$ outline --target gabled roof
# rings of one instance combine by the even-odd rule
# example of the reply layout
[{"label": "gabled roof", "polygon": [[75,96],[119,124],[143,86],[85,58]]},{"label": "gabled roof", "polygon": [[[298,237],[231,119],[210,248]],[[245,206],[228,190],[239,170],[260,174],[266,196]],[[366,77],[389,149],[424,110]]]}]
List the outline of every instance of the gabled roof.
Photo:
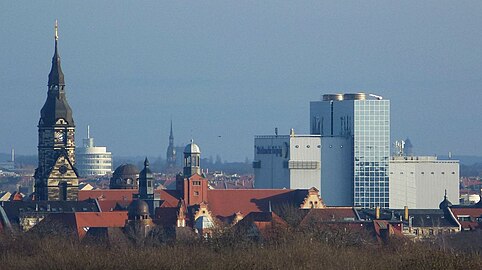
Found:
[{"label": "gabled roof", "polygon": [[[138,189],[98,189],[94,190],[79,190],[79,200],[93,199],[97,199],[99,202],[103,201],[122,201],[129,202],[133,200],[133,195],[139,193]],[[178,191],[174,190],[155,190],[154,192],[160,195],[160,199],[164,201],[163,205],[172,207],[177,206],[180,196]]]},{"label": "gabled roof", "polygon": [[283,223],[287,225],[285,221],[273,212],[251,212],[239,222],[245,221],[243,222],[271,222],[275,221],[281,223]]},{"label": "gabled roof", "polygon": [[222,219],[231,216],[240,211],[243,215],[247,215],[252,212],[269,212],[270,208],[276,205],[287,204],[293,204],[298,208],[308,194],[308,190],[271,189],[261,189],[231,190],[228,189],[224,190],[208,190],[208,198],[209,208],[215,218]]},{"label": "gabled roof", "polygon": [[478,222],[477,220],[478,218],[482,218],[482,208],[477,208],[468,207],[464,208],[451,208],[451,210],[455,216],[456,218],[460,218],[462,216],[468,216],[470,217],[470,221],[464,220],[459,220],[460,225],[461,223],[462,228],[467,229],[473,230],[478,228],[482,228],[482,223]]},{"label": "gabled roof", "polygon": [[[54,213],[63,213],[86,212],[99,212],[99,208],[94,200],[87,200],[85,201],[11,201],[3,202],[0,204],[4,210],[10,222],[15,223],[19,223],[19,216],[22,214],[31,215],[40,214],[42,215]],[[1,220],[2,224],[6,221]]]},{"label": "gabled roof", "polygon": [[43,226],[50,226],[54,223],[61,226],[74,232],[79,239],[82,239],[91,228],[122,228],[125,226],[127,218],[127,211],[118,211],[116,212],[104,212],[68,213],[54,213],[49,215],[38,224],[39,228]]},{"label": "gabled roof", "polygon": [[321,223],[336,222],[351,222],[360,221],[353,207],[328,207],[324,208],[304,210],[308,212],[301,222],[300,225],[308,225],[313,222],[318,223],[323,222]]},{"label": "gabled roof", "polygon": [[457,222],[452,220],[451,218],[447,218],[443,212],[443,210],[440,211],[442,212],[437,213],[433,212],[423,213],[409,213],[410,217],[414,217],[412,219],[412,226],[415,227],[458,227],[458,226]]},{"label": "gabled roof", "polygon": [[[234,226],[239,229],[243,228],[249,230],[244,232],[252,236],[256,235],[266,237],[269,230],[274,226],[278,226],[278,228],[288,228],[289,226],[287,222],[280,217],[274,212],[251,212]],[[249,228],[255,229],[250,231]]]},{"label": "gabled roof", "polygon": [[[454,220],[446,210],[440,209],[409,209],[409,215],[412,221],[412,227],[458,227],[459,225],[456,220]],[[380,212],[380,216],[379,220],[399,220],[404,214],[404,209],[381,209]],[[375,209],[356,209],[361,219],[368,220],[374,220],[375,214]]]},{"label": "gabled roof", "polygon": [[130,201],[124,201],[106,200],[98,200],[99,207],[101,208],[102,212],[108,212],[120,210],[119,207],[123,209],[124,210],[126,210],[128,205],[130,204]]},{"label": "gabled roof", "polygon": [[134,194],[138,193],[138,189],[99,189],[95,190],[80,190],[78,194],[79,200],[96,199],[100,201],[104,200],[121,201],[132,201]]},{"label": "gabled roof", "polygon": [[467,207],[465,208],[451,208],[451,209],[455,216],[460,215],[468,215],[475,218],[478,217],[482,217],[482,208],[477,208]]}]

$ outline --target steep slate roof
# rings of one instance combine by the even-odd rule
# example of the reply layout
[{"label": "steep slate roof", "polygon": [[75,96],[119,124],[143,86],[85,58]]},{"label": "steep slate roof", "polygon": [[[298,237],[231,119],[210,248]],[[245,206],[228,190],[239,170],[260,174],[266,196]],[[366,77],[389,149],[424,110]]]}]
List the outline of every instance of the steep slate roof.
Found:
[{"label": "steep slate roof", "polygon": [[[85,212],[99,212],[99,208],[94,200],[88,200],[84,201],[9,201],[0,203],[0,207],[2,207],[7,217],[11,223],[19,223],[19,217],[21,213],[34,214],[41,214],[62,213]],[[1,220],[0,221],[5,224],[5,221],[2,216],[0,216]]]},{"label": "steep slate roof", "polygon": [[243,215],[247,215],[252,212],[269,212],[270,202],[272,207],[278,204],[293,204],[298,207],[304,200],[308,194],[308,190],[272,189],[274,190],[265,189],[227,190],[208,190],[208,207],[214,217],[221,219],[231,216],[237,212],[241,212]]},{"label": "steep slate roof", "polygon": [[[450,217],[449,213],[447,213],[442,209],[409,209],[409,215],[412,220],[412,227],[458,227],[457,221]],[[404,209],[380,209],[380,220],[399,220],[404,214]],[[356,209],[361,219],[370,220],[375,220],[375,209]]]},{"label": "steep slate roof", "polygon": [[413,217],[412,222],[412,227],[458,227],[457,222],[451,218],[448,218],[442,209],[415,209],[413,210],[409,210],[409,217]]},{"label": "steep slate roof", "polygon": [[351,222],[360,221],[353,207],[328,207],[326,208],[314,209],[306,210],[308,212],[301,222],[301,225],[308,225],[312,222]]}]

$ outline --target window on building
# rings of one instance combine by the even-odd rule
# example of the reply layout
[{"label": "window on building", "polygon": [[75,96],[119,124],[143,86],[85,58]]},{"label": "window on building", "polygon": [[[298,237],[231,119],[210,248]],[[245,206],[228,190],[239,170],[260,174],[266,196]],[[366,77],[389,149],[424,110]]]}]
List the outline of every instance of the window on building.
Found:
[{"label": "window on building", "polygon": [[194,196],[199,196],[199,191],[194,191],[193,195],[194,193]]},{"label": "window on building", "polygon": [[193,186],[200,186],[201,185],[201,181],[193,181]]}]

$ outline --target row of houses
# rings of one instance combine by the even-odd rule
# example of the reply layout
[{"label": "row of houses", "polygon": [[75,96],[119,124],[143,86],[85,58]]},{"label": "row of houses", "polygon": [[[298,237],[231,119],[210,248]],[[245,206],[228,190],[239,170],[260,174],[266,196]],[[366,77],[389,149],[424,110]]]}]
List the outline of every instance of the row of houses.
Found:
[{"label": "row of houses", "polygon": [[311,228],[322,230],[349,230],[357,232],[367,232],[381,241],[395,235],[406,236],[414,239],[432,237],[442,234],[451,234],[466,230],[475,230],[481,228],[482,220],[482,202],[469,206],[452,206],[446,195],[437,209],[392,209],[345,207],[326,207],[317,188],[305,189],[213,189],[201,171],[199,163],[200,155],[199,147],[193,143],[185,147],[184,156],[185,164],[183,173],[176,176],[176,188],[172,190],[154,189],[154,178],[149,166],[149,160],[145,160],[143,169],[138,175],[138,186],[128,182],[134,177],[127,164],[116,172],[111,180],[117,185],[111,185],[111,189],[79,190],[77,201],[41,201],[32,196],[23,198],[20,193],[14,194],[9,201],[0,202],[0,229],[7,232],[24,231],[42,228],[49,232],[58,228],[69,229],[80,240],[90,235],[101,236],[120,235],[130,232],[141,238],[161,229],[167,232],[173,237],[183,234],[207,237],[216,231],[225,228],[245,228],[237,231],[253,237],[262,237],[266,232],[278,227]]},{"label": "row of houses", "polygon": [[441,234],[451,234],[466,230],[479,230],[482,223],[482,205],[474,205],[470,207],[455,207],[447,203],[447,197],[441,204],[441,209],[367,209],[352,207],[326,207],[319,195],[319,191],[314,188],[307,190],[208,190],[207,195],[208,201],[197,204],[189,204],[174,190],[155,190],[162,200],[152,216],[148,203],[135,197],[137,190],[102,190],[80,191],[80,200],[76,202],[58,201],[29,201],[17,200],[2,202],[0,206],[0,230],[5,231],[28,231],[39,224],[38,228],[68,228],[79,240],[91,236],[111,237],[124,234],[128,231],[142,237],[146,237],[156,228],[161,228],[170,233],[172,237],[184,233],[206,237],[219,229],[236,226],[245,229],[237,231],[247,233],[252,237],[262,237],[273,228],[306,227],[329,230],[348,230],[367,233],[381,241],[393,236],[404,236],[415,239],[434,237]]}]

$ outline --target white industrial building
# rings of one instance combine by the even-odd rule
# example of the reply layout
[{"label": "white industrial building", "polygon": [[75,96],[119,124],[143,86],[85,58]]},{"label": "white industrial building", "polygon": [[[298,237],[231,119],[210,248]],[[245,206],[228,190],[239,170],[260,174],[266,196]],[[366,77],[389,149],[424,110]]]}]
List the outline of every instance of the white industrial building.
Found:
[{"label": "white industrial building", "polygon": [[87,138],[83,140],[83,147],[76,148],[76,160],[77,158],[76,166],[78,170],[81,177],[100,176],[112,173],[112,153],[107,151],[107,147],[99,147],[94,145],[94,138],[90,137],[90,130],[88,126],[87,131]]},{"label": "white industrial building", "polygon": [[392,156],[390,162],[390,187],[390,208],[395,209],[400,209],[406,206],[411,209],[438,209],[446,189],[448,198],[456,205],[459,197],[459,160],[439,160],[434,156]]},{"label": "white industrial building", "polygon": [[295,135],[293,129],[289,135],[279,135],[255,136],[254,157],[253,165],[255,176],[255,188],[262,189],[278,189],[282,188],[293,189],[303,189],[313,187],[321,190],[321,161],[321,143],[319,135]]}]

